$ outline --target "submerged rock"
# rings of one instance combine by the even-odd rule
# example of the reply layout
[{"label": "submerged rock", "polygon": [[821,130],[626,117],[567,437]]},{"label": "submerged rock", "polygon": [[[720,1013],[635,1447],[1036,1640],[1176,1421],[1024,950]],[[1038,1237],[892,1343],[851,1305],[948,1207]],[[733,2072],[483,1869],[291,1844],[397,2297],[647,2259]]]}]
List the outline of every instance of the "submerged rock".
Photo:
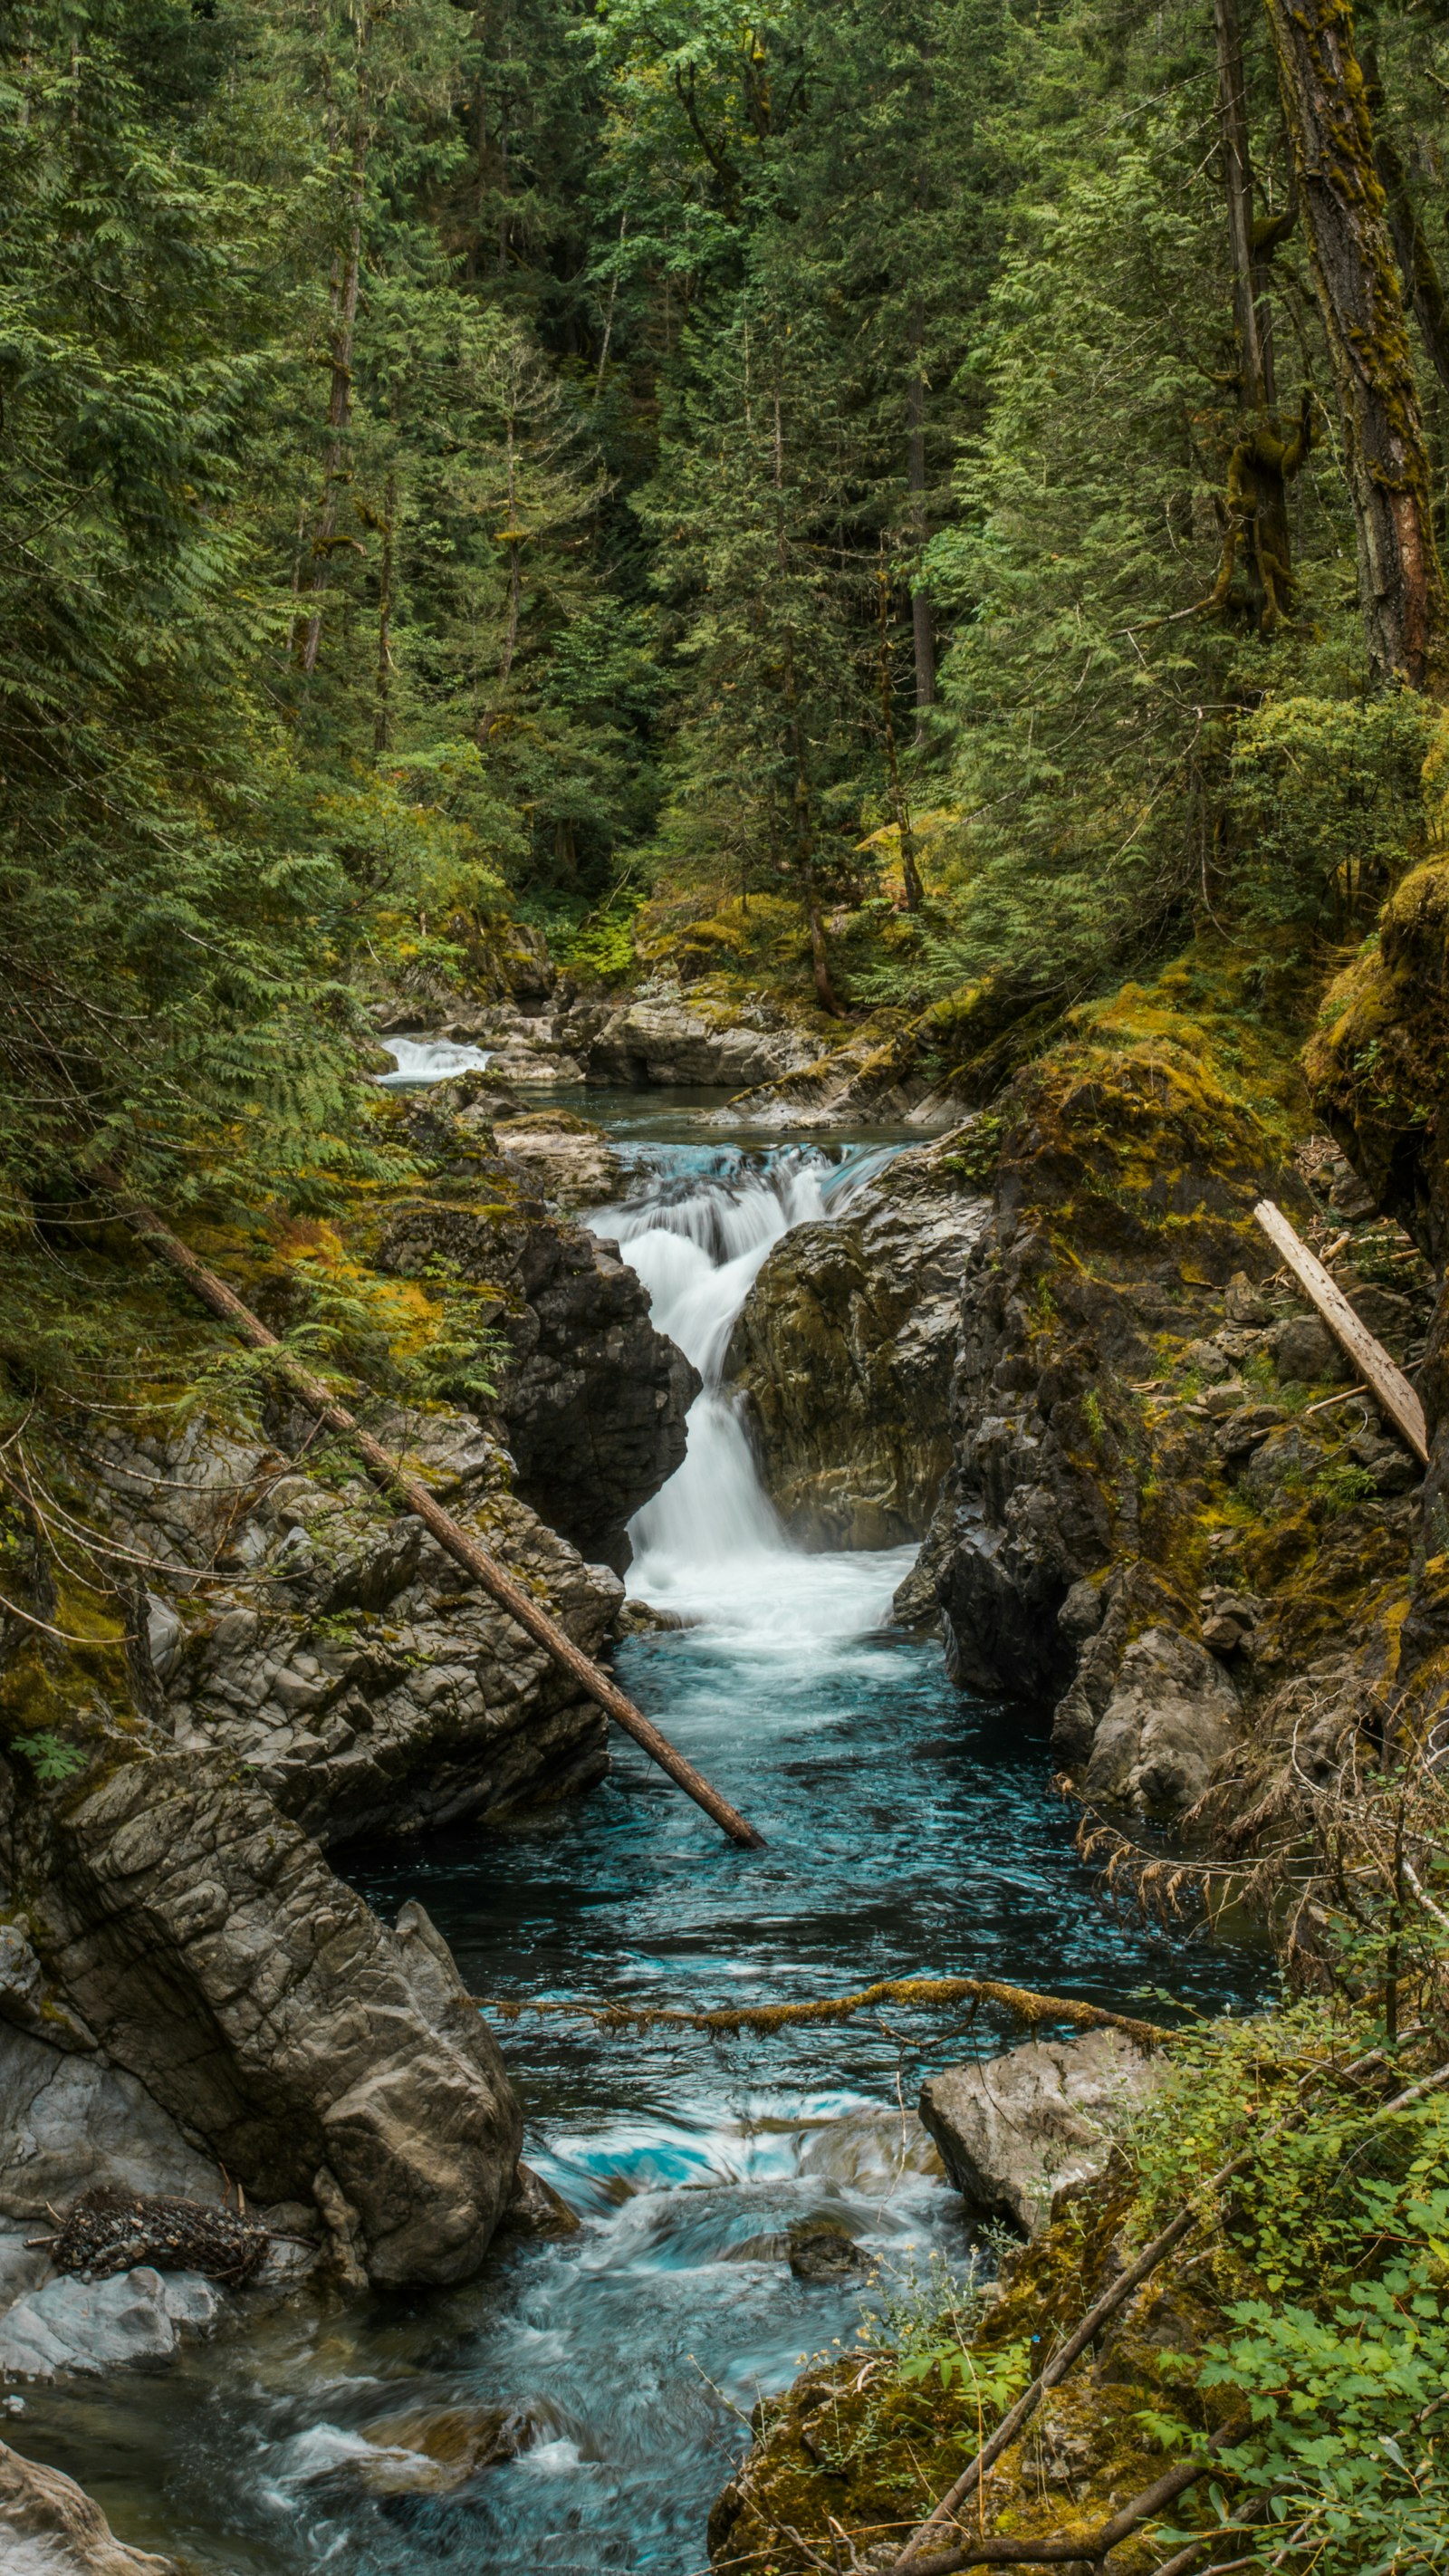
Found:
[{"label": "submerged rock", "polygon": [[103,2512],[75,2482],[61,2472],[25,2458],[0,2442],[0,2561],[17,2576],[180,2576],[173,2560],[127,2547],[116,2539]]},{"label": "submerged rock", "polygon": [[927,2079],[920,2092],[920,2115],[939,2147],[951,2180],[979,2217],[1007,2220],[1030,2236],[1047,2224],[1056,2194],[1100,2174],[1111,2152],[1114,2131],[1160,2080],[1160,2063],[1115,2031],[1101,2029],[1071,2041],[1025,2044],[995,2059],[964,2065]]},{"label": "submerged rock", "polygon": [[833,2284],[862,2275],[869,2267],[869,2262],[848,2226],[840,2219],[826,2212],[795,2221],[785,2233],[785,2247],[790,2270],[797,2279],[808,2283]]},{"label": "submerged rock", "polygon": [[378,2496],[437,2495],[455,2491],[481,2472],[516,2457],[531,2439],[534,2428],[528,2413],[515,2409],[454,2407],[434,2410],[419,2408],[381,2419],[363,2429],[368,2449],[355,2451],[327,2472]]},{"label": "submerged rock", "polygon": [[511,2233],[533,2238],[554,2238],[580,2233],[582,2222],[560,2193],[524,2161],[517,2166],[514,2190],[499,2225]]}]

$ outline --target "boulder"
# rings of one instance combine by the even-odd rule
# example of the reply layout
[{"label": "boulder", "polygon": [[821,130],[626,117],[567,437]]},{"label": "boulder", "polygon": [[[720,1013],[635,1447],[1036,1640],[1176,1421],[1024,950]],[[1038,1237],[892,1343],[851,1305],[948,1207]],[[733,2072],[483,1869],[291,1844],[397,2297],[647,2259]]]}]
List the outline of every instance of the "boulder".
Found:
[{"label": "boulder", "polygon": [[69,2277],[56,2279],[20,2298],[0,2320],[0,2376],[45,2380],[73,2374],[105,2376],[119,2368],[160,2366],[171,2359],[184,2335],[202,2334],[215,2324],[223,2306],[219,2292],[201,2274],[183,2271],[164,2274],[148,2266],[139,2266],[96,2283]]},{"label": "boulder", "polygon": [[319,2178],[357,2213],[357,2257],[374,2283],[453,2282],[476,2274],[514,2181],[522,2123],[497,2050],[443,1943],[417,1907],[394,1934],[334,1875],[313,1843],[225,1755],[165,1749],[116,1733],[95,1782],[59,1800],[0,1769],[9,1796],[0,1859],[23,1898],[41,1962],[118,2064],[259,2203],[318,2197]]},{"label": "boulder", "polygon": [[692,994],[689,1002],[667,991],[611,1005],[579,1004],[559,1026],[560,1041],[582,1062],[586,1081],[593,1086],[726,1086],[737,1088],[767,1083],[814,1060],[820,1042],[762,1000],[725,1003]]},{"label": "boulder", "polygon": [[116,2539],[102,2510],[70,2478],[0,2443],[0,2556],[9,2576],[179,2576],[173,2560],[127,2547]]},{"label": "boulder", "polygon": [[827,2213],[807,2217],[793,2223],[785,2233],[785,2247],[790,2270],[797,2279],[814,2284],[835,2285],[857,2278],[869,2270],[868,2259],[843,2220]]},{"label": "boulder", "polygon": [[919,2102],[920,2116],[938,2146],[951,2181],[980,2218],[1006,2220],[1030,2236],[1047,2224],[1056,2194],[1092,2178],[1104,2168],[1118,2127],[1160,2081],[1160,2065],[1119,2032],[1098,2029],[1071,2041],[1029,2042],[995,2059],[962,2065],[925,2080]]},{"label": "boulder", "polygon": [[987,1219],[987,1202],[962,1190],[949,1165],[951,1137],[902,1153],[846,1201],[838,1217],[796,1228],[774,1248],[750,1290],[731,1337],[725,1369],[744,1395],[762,1477],[793,1537],[810,1547],[883,1547],[924,1535],[950,1458],[949,1408],[962,1279],[968,1253]]},{"label": "boulder", "polygon": [[390,1222],[378,1254],[379,1266],[400,1276],[418,1275],[440,1260],[467,1280],[496,1289],[496,1307],[489,1320],[510,1354],[497,1378],[496,1412],[516,1465],[518,1491],[525,1502],[586,1555],[621,1570],[628,1562],[627,1521],[682,1462],[686,1444],[685,1419],[701,1381],[686,1357],[650,1323],[648,1293],[612,1244],[538,1214],[428,1203],[401,1210]]},{"label": "boulder", "polygon": [[494,1134],[497,1145],[509,1163],[519,1167],[526,1183],[539,1189],[565,1210],[601,1205],[618,1196],[624,1180],[624,1164],[602,1129],[561,1109],[541,1109],[495,1121]]},{"label": "boulder", "polygon": [[1152,1627],[1125,1647],[1113,1692],[1097,1724],[1079,1784],[1086,1800],[1126,1804],[1145,1812],[1176,1811],[1191,1805],[1206,1787],[1214,1766],[1235,1739],[1241,1715],[1238,1695],[1219,1662],[1194,1640],[1161,1627]]}]

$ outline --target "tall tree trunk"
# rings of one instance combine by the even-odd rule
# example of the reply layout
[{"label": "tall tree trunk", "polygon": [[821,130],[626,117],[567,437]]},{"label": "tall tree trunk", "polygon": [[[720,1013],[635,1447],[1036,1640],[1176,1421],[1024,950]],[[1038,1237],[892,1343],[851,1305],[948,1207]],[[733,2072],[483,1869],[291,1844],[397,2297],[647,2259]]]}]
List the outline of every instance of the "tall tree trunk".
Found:
[{"label": "tall tree trunk", "polygon": [[[918,364],[911,377],[908,395],[908,495],[912,530],[917,549],[924,549],[929,533],[926,510],[925,377]],[[933,615],[929,592],[918,574],[912,584],[911,598],[917,714],[916,739],[918,746],[924,737],[926,714],[936,700],[936,646]],[[919,322],[914,335],[919,346]]]},{"label": "tall tree trunk", "polygon": [[881,534],[878,575],[878,679],[891,808],[897,830],[906,909],[914,914],[923,907],[923,889],[917,866],[915,837],[900,768],[894,718],[894,693],[889,634],[890,580],[885,537]]},{"label": "tall tree trunk", "polygon": [[1356,58],[1349,0],[1266,0],[1288,132],[1304,212],[1317,293],[1330,349],[1343,419],[1347,471],[1357,525],[1360,595],[1371,663],[1376,674],[1447,695],[1445,585],[1434,532],[1428,456],[1362,72]]},{"label": "tall tree trunk", "polygon": [[1383,122],[1383,100],[1375,46],[1367,41],[1362,52],[1369,113],[1373,121],[1375,164],[1385,196],[1389,223],[1403,285],[1430,357],[1443,385],[1449,390],[1449,308],[1431,248],[1420,219],[1403,161]]},{"label": "tall tree trunk", "polygon": [[390,748],[393,664],[391,637],[395,575],[398,490],[396,466],[390,469],[386,486],[380,567],[374,729],[374,750],[379,756]]},{"label": "tall tree trunk", "polygon": [[314,603],[297,621],[296,655],[304,676],[310,679],[315,670],[321,639],[324,597],[329,584],[331,555],[340,545],[357,550],[358,540],[337,537],[339,495],[346,478],[346,462],[351,413],[353,348],[360,282],[360,253],[367,156],[367,131],[364,102],[359,96],[354,127],[347,204],[347,232],[333,287],[329,403],[321,505],[311,544],[311,563],[304,589]]},{"label": "tall tree trunk", "polygon": [[[804,726],[800,704],[793,640],[787,609],[783,641],[782,676],[788,738],[794,775],[792,804],[796,871],[809,930],[814,987],[822,1008],[833,1017],[844,1017],[831,977],[815,860],[815,832]],[[776,556],[783,587],[789,569],[784,510],[782,413],[778,384],[773,400],[773,468],[776,503]]]},{"label": "tall tree trunk", "polygon": [[1241,32],[1235,0],[1214,0],[1220,116],[1232,260],[1242,403],[1245,410],[1256,413],[1273,402],[1271,354],[1262,329],[1258,269],[1255,259],[1252,178],[1247,125]]}]

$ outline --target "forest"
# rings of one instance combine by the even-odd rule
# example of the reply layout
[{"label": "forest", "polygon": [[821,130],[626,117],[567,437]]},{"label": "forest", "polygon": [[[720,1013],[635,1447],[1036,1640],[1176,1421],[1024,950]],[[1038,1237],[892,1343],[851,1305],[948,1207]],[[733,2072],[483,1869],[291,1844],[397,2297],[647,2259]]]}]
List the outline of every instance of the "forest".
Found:
[{"label": "forest", "polygon": [[[697,2570],[752,2576],[1088,2564],[1130,2576],[1417,2576],[1449,2555],[1449,1805],[1449,249],[1447,0],[339,0],[9,0],[0,52],[0,2383],[31,2373],[27,2309],[84,2280],[110,2186],[184,2212],[259,2360],[192,2364],[159,2431],[125,2394],[4,2397],[0,2531],[50,2532],[52,2454],[154,2555],[46,2557],[68,2576],[227,2566],[235,2530],[266,2576],[429,2567]],[[902,2072],[938,2085],[1032,2058],[1040,2035],[1131,2059],[1132,2119],[1062,2190],[973,2199]],[[849,2138],[800,2113],[791,2185],[856,2211],[879,2165],[935,2250],[861,2312],[868,2253],[803,2196],[686,2241],[678,2208],[756,2174],[782,2064]],[[557,2353],[589,2331],[610,2434],[502,2382],[525,2268]],[[723,1854],[643,1766],[655,1706],[707,1763]],[[621,2209],[658,2190],[660,2261],[614,2308]],[[747,2387],[728,2338],[773,2263],[770,2382]],[[709,2368],[659,2323],[692,2272],[715,2277]],[[579,2210],[520,2159],[525,2118],[578,2145]],[[596,2141],[676,2100],[679,2122],[621,2182]],[[565,2540],[544,2477],[619,2465]],[[478,1059],[425,1091],[384,1049],[395,1036]],[[737,2133],[729,2048],[782,2041]],[[24,2086],[71,2085],[58,2147]],[[136,2167],[82,2157],[120,2134],[137,2118]],[[806,2361],[816,2291],[842,2334]]]},{"label": "forest", "polygon": [[386,968],[448,971],[481,923],[518,916],[584,981],[724,966],[813,998],[827,1015],[921,1009],[989,984],[996,1019],[1057,1014],[1205,931],[1228,939],[1261,994],[1352,950],[1426,828],[1419,777],[1444,684],[1442,529],[1449,356],[1443,270],[1443,31],[1433,8],[1158,7],[876,0],[742,17],[724,5],[433,0],[60,0],[6,12],[3,45],[3,745],[7,1172],[13,1216],[116,1154],[174,1201],[255,1176],[305,1195],[374,1150],[347,1080],[359,985]]}]

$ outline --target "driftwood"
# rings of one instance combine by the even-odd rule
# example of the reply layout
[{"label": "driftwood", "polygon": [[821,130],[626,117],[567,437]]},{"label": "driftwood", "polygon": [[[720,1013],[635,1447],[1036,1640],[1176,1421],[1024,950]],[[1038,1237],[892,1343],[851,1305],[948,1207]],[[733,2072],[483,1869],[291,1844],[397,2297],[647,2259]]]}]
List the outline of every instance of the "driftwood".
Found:
[{"label": "driftwood", "polygon": [[776,2005],[729,2007],[698,2013],[663,2007],[636,2007],[610,2001],[541,2000],[512,2002],[476,1997],[470,1999],[508,2022],[525,2013],[587,2019],[604,2031],[641,2030],[660,2025],[682,2026],[723,2035],[748,2032],[760,2036],[800,2024],[834,2024],[881,2003],[928,2007],[967,2003],[996,2007],[1031,2027],[1062,2021],[1081,2029],[1117,2029],[1146,2050],[1171,2043],[1177,2034],[1165,2026],[1136,2019],[1076,1999],[1053,1996],[994,1980],[961,1976],[882,1980],[847,1996]]},{"label": "driftwood", "polygon": [[256,2276],[272,2242],[270,2231],[224,2206],[204,2204],[184,2197],[134,2194],[103,2185],[78,2198],[49,2245],[50,2260],[58,2271],[97,2281],[141,2265],[194,2271],[232,2286],[242,2286]]},{"label": "driftwood", "polygon": [[1370,1334],[1324,1265],[1311,1253],[1275,1203],[1264,1198],[1254,1209],[1255,1219],[1298,1280],[1355,1369],[1421,1462],[1427,1465],[1429,1456],[1425,1415],[1417,1394],[1382,1345]]},{"label": "driftwood", "polygon": [[381,1491],[420,1519],[440,1545],[737,1844],[760,1849],[764,1840],[560,1626],[540,1604],[440,1506],[428,1488],[376,1442],[319,1378],[301,1364],[219,1276],[210,1270],[149,1206],[126,1198],[118,1181],[108,1181],[118,1196],[118,1211],[135,1234],[181,1278],[194,1294],[253,1348],[268,1351],[280,1378],[316,1418],[350,1444]]}]

